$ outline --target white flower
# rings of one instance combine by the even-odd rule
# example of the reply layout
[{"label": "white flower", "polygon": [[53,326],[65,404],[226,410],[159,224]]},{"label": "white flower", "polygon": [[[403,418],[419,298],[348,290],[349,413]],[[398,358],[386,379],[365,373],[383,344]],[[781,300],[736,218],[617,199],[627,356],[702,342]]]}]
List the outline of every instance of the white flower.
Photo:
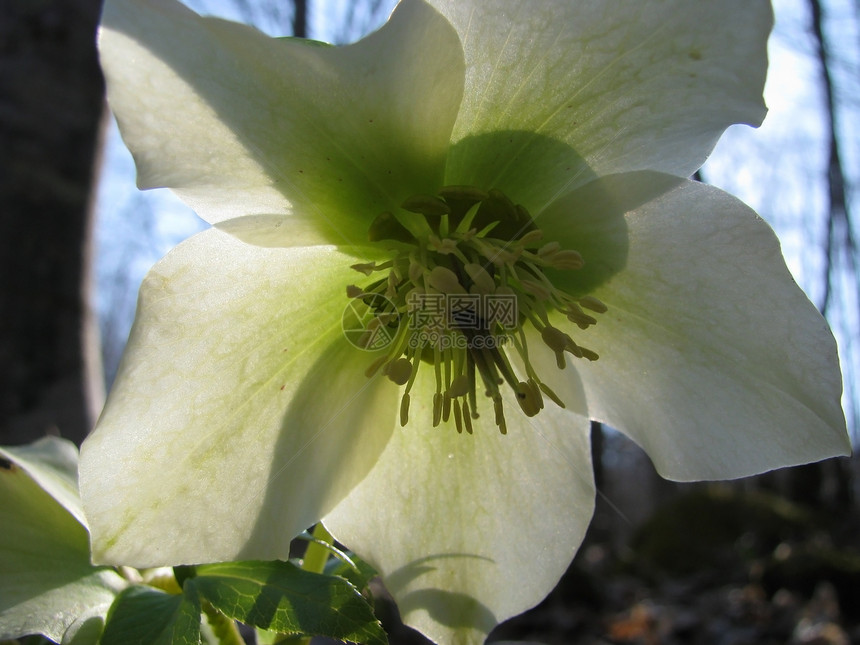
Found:
[{"label": "white flower", "polygon": [[[246,26],[197,16],[172,0],[106,0],[100,43],[111,105],[137,162],[140,187],[169,186],[215,226],[175,248],[147,275],[124,361],[100,422],[82,450],[81,485],[96,561],[145,566],[222,560],[287,558],[290,538],[321,518],[336,537],[380,570],[406,622],[441,642],[480,642],[495,624],[536,604],[552,589],[574,555],[591,517],[594,499],[588,432],[590,418],[615,426],[644,447],[663,476],[679,480],[731,478],[848,452],[835,343],[823,319],[789,277],[772,230],[749,208],[719,190],[685,179],[701,164],[728,123],[760,123],[770,5],[760,0],[694,4],[685,0],[626,2],[403,0],[383,29],[354,45],[338,49],[267,37]],[[484,351],[410,348],[404,326],[410,297],[468,292],[517,298],[516,329],[475,331],[483,341],[510,333],[518,343]],[[398,308],[400,327],[385,305],[360,295],[392,342],[373,352],[367,339],[351,345],[341,329],[347,293],[384,295]],[[494,193],[483,212],[458,201],[464,187]],[[441,329],[442,338],[476,340],[461,327]]]}]

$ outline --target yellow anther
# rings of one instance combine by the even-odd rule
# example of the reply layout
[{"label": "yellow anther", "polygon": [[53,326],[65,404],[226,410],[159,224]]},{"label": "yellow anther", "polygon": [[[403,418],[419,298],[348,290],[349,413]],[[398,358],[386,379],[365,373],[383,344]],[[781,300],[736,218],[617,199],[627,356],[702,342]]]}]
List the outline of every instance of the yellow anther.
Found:
[{"label": "yellow anther", "polygon": [[437,236],[431,234],[428,238],[429,245],[434,251],[443,255],[453,254],[458,252],[456,241],[450,238],[445,238],[440,240]]},{"label": "yellow anther", "polygon": [[496,267],[502,267],[506,265],[513,265],[519,258],[520,254],[520,250],[512,247],[504,248],[486,245],[479,248],[479,252]]},{"label": "yellow anther", "polygon": [[599,355],[595,352],[586,348],[580,347],[581,352],[583,357],[590,361],[595,361],[599,359]]},{"label": "yellow anther", "polygon": [[367,276],[369,276],[377,269],[375,261],[369,263],[360,263],[352,265],[351,264],[351,268],[357,271],[362,273]]},{"label": "yellow anther", "polygon": [[577,325],[581,329],[586,329],[591,325],[596,324],[597,320],[593,317],[583,312],[581,308],[574,303],[569,303],[567,308],[565,311],[569,320]]},{"label": "yellow anther", "polygon": [[587,309],[601,314],[606,312],[608,308],[604,303],[595,297],[591,296],[585,296],[579,299],[579,304]]},{"label": "yellow anther", "polygon": [[473,285],[478,293],[487,294],[493,293],[496,287],[494,280],[490,275],[481,265],[474,263],[469,263],[463,266],[465,270],[473,282]]},{"label": "yellow anther", "polygon": [[443,395],[439,392],[435,392],[433,399],[433,415],[432,426],[436,427],[440,424],[442,415],[443,399]]},{"label": "yellow anther", "polygon": [[452,398],[454,398],[466,395],[470,389],[470,383],[467,375],[461,374],[452,379],[451,383],[446,393]]},{"label": "yellow anther", "polygon": [[516,242],[523,248],[530,248],[536,245],[543,237],[543,232],[539,229],[534,229],[529,231]]},{"label": "yellow anther", "polygon": [[541,391],[537,383],[533,378],[529,378],[527,383],[533,394],[533,395],[537,400],[539,405],[539,409],[544,409],[544,404],[543,399],[541,395]]},{"label": "yellow anther", "polygon": [[400,412],[400,423],[401,427],[405,427],[408,422],[408,416],[410,400],[410,396],[408,393],[404,393],[401,399]]},{"label": "yellow anther", "polygon": [[522,410],[528,417],[534,417],[540,410],[540,400],[536,397],[534,392],[527,382],[520,382],[516,394],[516,399]]},{"label": "yellow anther", "polygon": [[574,250],[559,250],[546,259],[552,267],[561,270],[573,270],[582,268],[585,264],[581,254]]},{"label": "yellow anther", "polygon": [[386,374],[390,380],[398,385],[405,385],[409,380],[412,373],[412,364],[406,357],[400,357],[386,365]]},{"label": "yellow anther", "polygon": [[570,338],[569,341],[565,347],[565,351],[569,353],[578,358],[582,358],[583,356],[582,349]]},{"label": "yellow anther", "polygon": [[546,326],[541,331],[541,337],[545,344],[556,353],[562,352],[567,348],[568,344],[571,340],[567,334],[552,326]]},{"label": "yellow anther", "polygon": [[551,292],[541,284],[535,281],[528,279],[523,279],[521,283],[524,290],[542,301],[549,300],[551,296]]},{"label": "yellow anther", "polygon": [[447,422],[450,417],[451,409],[451,404],[452,398],[447,392],[443,393],[442,417],[442,421]]},{"label": "yellow anther", "polygon": [[550,241],[542,246],[538,251],[538,255],[542,257],[552,254],[556,252],[561,249],[560,243],[556,241]]},{"label": "yellow anther", "polygon": [[[472,419],[468,402],[464,400],[462,404],[463,419],[466,431],[469,435],[473,434]],[[476,414],[474,418],[478,418]]]},{"label": "yellow anther", "polygon": [[493,397],[495,418],[495,422],[498,427],[501,434],[503,435],[507,434],[507,429],[505,419],[504,417],[503,404],[501,397]]},{"label": "yellow anther", "polygon": [[466,291],[459,282],[455,273],[446,267],[436,265],[431,271],[428,280],[430,286],[434,289],[441,293],[448,294],[466,294]]}]

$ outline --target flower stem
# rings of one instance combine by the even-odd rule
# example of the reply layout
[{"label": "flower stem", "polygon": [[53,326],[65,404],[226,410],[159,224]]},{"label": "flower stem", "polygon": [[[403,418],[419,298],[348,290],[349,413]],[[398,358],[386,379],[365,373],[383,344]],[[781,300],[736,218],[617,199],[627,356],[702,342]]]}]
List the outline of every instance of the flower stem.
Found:
[{"label": "flower stem", "polygon": [[238,630],[236,623],[213,607],[210,603],[203,601],[202,608],[214,633],[218,640],[219,645],[246,645]]},{"label": "flower stem", "polygon": [[323,573],[331,551],[324,545],[329,545],[333,544],[333,538],[320,521],[315,527],[312,534],[316,541],[309,541],[303,558],[302,569],[316,573]]},{"label": "flower stem", "polygon": [[[329,545],[333,544],[334,540],[332,536],[323,525],[320,521],[315,527],[313,531],[313,535],[314,541],[309,541],[302,562],[302,569],[314,573],[323,573],[326,564],[331,553],[325,545]],[[296,645],[310,645],[311,641],[311,637],[307,637],[294,641],[286,637],[289,642],[295,642]],[[275,642],[281,642],[279,639]]]}]

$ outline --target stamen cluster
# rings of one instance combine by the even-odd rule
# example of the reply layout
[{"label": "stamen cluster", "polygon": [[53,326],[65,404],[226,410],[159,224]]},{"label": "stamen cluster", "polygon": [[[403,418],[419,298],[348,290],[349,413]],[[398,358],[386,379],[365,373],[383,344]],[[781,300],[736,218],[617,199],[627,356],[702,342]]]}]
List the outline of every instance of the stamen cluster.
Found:
[{"label": "stamen cluster", "polygon": [[[578,251],[561,248],[559,242],[546,241],[527,210],[497,190],[484,191],[470,186],[447,186],[434,195],[416,195],[405,200],[400,213],[381,213],[368,229],[371,241],[390,240],[395,255],[388,262],[352,265],[354,269],[369,277],[379,276],[364,287],[347,286],[347,296],[361,299],[374,309],[374,319],[366,334],[367,343],[379,326],[390,326],[393,339],[384,353],[366,369],[368,378],[380,371],[403,389],[399,420],[404,427],[409,417],[410,393],[422,362],[433,366],[436,384],[433,400],[433,427],[453,417],[457,432],[473,433],[472,420],[478,418],[477,379],[479,375],[487,397],[492,400],[496,424],[502,434],[507,433],[500,386],[508,385],[525,415],[534,417],[544,406],[544,395],[562,408],[565,404],[537,374],[530,362],[524,326],[530,323],[555,355],[558,369],[565,369],[565,353],[592,361],[599,359],[597,353],[574,342],[569,335],[550,324],[548,314],[554,310],[561,312],[583,331],[598,321],[590,314],[606,312],[606,306],[593,296],[573,297],[553,286],[544,269],[577,270],[585,264]],[[508,355],[513,350],[524,369],[524,381],[518,377]]]}]

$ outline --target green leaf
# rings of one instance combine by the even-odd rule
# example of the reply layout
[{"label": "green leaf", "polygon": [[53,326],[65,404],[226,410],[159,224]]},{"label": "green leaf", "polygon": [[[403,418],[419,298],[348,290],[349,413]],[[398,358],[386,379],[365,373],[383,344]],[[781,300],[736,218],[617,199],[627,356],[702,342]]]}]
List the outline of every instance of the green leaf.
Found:
[{"label": "green leaf", "polygon": [[203,565],[197,567],[197,577],[187,580],[184,588],[195,587],[201,596],[230,618],[260,628],[286,634],[321,636],[370,645],[384,645],[388,640],[368,604],[351,584],[342,578],[305,572],[291,563],[276,561],[269,562],[249,561],[244,562]]},{"label": "green leaf", "polygon": [[[95,642],[101,619],[125,581],[112,569],[91,566],[87,530],[77,518],[81,506],[77,497],[76,474],[77,451],[72,443],[55,438],[46,438],[27,446],[0,449],[0,544],[0,639],[15,638],[30,634],[42,634],[56,641]],[[84,622],[88,625],[86,634],[97,634],[89,639],[78,633]]]},{"label": "green leaf", "polygon": [[201,638],[201,609],[200,602],[195,590],[187,587],[181,595],[173,595],[147,586],[135,586],[127,589],[118,596],[108,615],[107,621],[100,645],[197,645]]},{"label": "green leaf", "polygon": [[326,575],[332,575],[339,576],[346,579],[359,590],[362,591],[366,589],[373,578],[379,575],[377,571],[368,563],[363,560],[353,553],[349,553],[349,562],[348,562],[337,557],[329,559],[325,571]]}]

